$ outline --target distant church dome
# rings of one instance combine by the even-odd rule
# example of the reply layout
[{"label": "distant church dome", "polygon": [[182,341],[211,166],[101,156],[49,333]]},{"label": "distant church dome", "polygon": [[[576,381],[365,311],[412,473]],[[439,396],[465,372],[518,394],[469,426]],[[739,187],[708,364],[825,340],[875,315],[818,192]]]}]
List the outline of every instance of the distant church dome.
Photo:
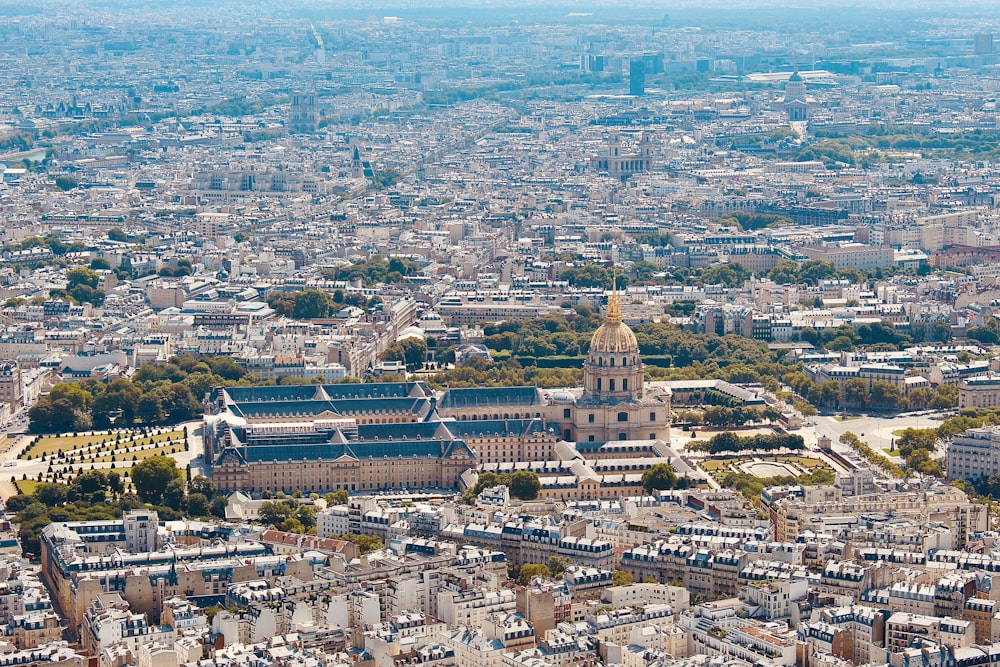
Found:
[{"label": "distant church dome", "polygon": [[798,69],[796,68],[791,75],[788,80],[788,82],[801,82],[804,80],[799,73]]},{"label": "distant church dome", "polygon": [[621,303],[616,293],[610,297],[606,322],[599,327],[592,336],[590,347],[590,353],[595,354],[615,353],[638,354],[639,348],[637,340],[632,330],[622,320]]}]

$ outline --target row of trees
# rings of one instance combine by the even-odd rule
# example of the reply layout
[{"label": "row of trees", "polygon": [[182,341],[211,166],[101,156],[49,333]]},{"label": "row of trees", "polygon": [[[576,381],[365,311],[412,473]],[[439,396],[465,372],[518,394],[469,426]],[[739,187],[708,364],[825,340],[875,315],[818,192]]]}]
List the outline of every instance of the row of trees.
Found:
[{"label": "row of trees", "polygon": [[765,433],[748,436],[740,436],[731,432],[723,432],[715,435],[708,441],[704,449],[713,454],[727,452],[789,450],[799,450],[804,448],[804,441],[802,436],[795,434],[773,433]]},{"label": "row of trees", "polygon": [[127,426],[140,422],[147,425],[173,424],[198,418],[202,411],[202,400],[213,387],[249,381],[248,373],[229,357],[203,357],[199,359],[184,354],[165,363],[153,362],[142,365],[131,378],[117,378],[108,383],[92,380],[75,383],[59,383],[52,388],[48,396],[41,399],[29,410],[29,430],[34,433],[62,433],[114,426]]},{"label": "row of trees", "polygon": [[866,443],[860,440],[858,436],[852,432],[848,431],[840,437],[840,443],[848,446],[864,459],[874,466],[897,478],[904,478],[906,475],[900,467],[891,461],[885,456],[877,452]]},{"label": "row of trees", "polygon": [[765,421],[776,421],[781,418],[781,414],[778,410],[769,407],[762,411],[749,407],[738,406],[732,407],[713,405],[705,409],[702,418],[703,424],[719,427],[738,426]]},{"label": "row of trees", "polygon": [[798,370],[784,374],[782,381],[793,389],[799,395],[814,405],[819,405],[834,409],[852,408],[857,409],[869,407],[884,410],[917,409],[948,409],[956,406],[958,401],[958,390],[956,386],[943,384],[930,388],[921,387],[911,390],[908,396],[903,396],[899,387],[887,381],[877,380],[870,382],[861,378],[851,378],[845,381],[842,390],[838,382],[832,381],[817,383]]}]

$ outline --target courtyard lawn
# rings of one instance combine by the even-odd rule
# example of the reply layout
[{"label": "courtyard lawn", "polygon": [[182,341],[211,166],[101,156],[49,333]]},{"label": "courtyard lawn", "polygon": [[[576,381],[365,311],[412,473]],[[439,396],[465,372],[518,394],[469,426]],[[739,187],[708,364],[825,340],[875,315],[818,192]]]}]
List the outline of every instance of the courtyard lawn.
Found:
[{"label": "courtyard lawn", "polygon": [[[756,457],[748,456],[724,457],[709,459],[699,462],[698,466],[721,484],[727,475],[732,472],[749,474],[761,479],[768,477],[744,471],[742,467],[746,464],[751,464],[750,468],[756,467],[760,470],[766,470],[769,463],[773,467],[782,464],[788,464],[796,467],[807,473],[812,473],[822,469],[833,471],[825,462],[820,459],[804,456],[796,456],[760,456]],[[770,471],[777,475],[799,476],[797,471],[781,471],[773,469]]]}]

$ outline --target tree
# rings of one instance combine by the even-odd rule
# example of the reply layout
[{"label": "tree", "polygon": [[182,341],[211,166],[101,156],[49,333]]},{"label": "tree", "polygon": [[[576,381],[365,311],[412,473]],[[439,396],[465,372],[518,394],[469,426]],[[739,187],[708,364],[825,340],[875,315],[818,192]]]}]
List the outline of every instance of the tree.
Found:
[{"label": "tree", "polygon": [[190,494],[201,494],[209,498],[214,498],[216,494],[216,487],[210,479],[202,475],[197,475],[188,483],[188,490]]},{"label": "tree", "polygon": [[190,493],[185,500],[185,508],[188,515],[197,517],[210,516],[212,508],[207,497],[201,493]]},{"label": "tree", "polygon": [[92,393],[86,390],[77,383],[58,383],[52,387],[49,393],[49,400],[54,401],[66,400],[72,404],[74,410],[85,411],[89,409],[93,403],[94,397]]},{"label": "tree", "polygon": [[614,570],[612,577],[612,586],[627,586],[635,583],[635,578],[631,573],[620,570]]},{"label": "tree", "polygon": [[767,277],[774,282],[780,285],[791,284],[797,284],[799,281],[799,273],[800,267],[799,263],[793,260],[786,259],[782,259],[767,273]]},{"label": "tree", "polygon": [[418,338],[408,337],[398,343],[402,351],[403,359],[408,369],[413,370],[420,368],[427,356],[427,343],[423,340]]},{"label": "tree", "polygon": [[573,561],[569,558],[561,556],[553,556],[550,557],[547,565],[552,574],[552,576],[557,578],[561,576],[567,567],[572,564]]},{"label": "tree", "polygon": [[149,392],[144,393],[139,400],[136,409],[136,415],[143,423],[150,424],[159,424],[166,421],[167,415],[164,405],[164,399],[167,393],[164,387],[158,387]]},{"label": "tree", "polygon": [[536,498],[541,488],[541,484],[537,475],[533,472],[525,470],[519,470],[511,475],[510,484],[509,484],[511,495],[522,500],[532,500]]},{"label": "tree", "polygon": [[120,242],[126,242],[128,238],[124,231],[117,227],[112,227],[114,228],[109,229],[107,233],[109,240]]},{"label": "tree", "polygon": [[351,542],[357,545],[360,554],[363,555],[382,549],[385,545],[377,536],[350,533],[348,534],[334,535],[333,538]]},{"label": "tree", "polygon": [[87,416],[79,411],[67,400],[61,400],[53,401],[49,398],[41,398],[29,411],[29,430],[33,433],[50,433],[69,432],[74,431],[76,426]]},{"label": "tree", "polygon": [[176,462],[171,458],[161,455],[147,458],[132,468],[132,480],[140,500],[154,504],[161,504],[165,493],[171,481],[183,479],[183,472],[177,468]]},{"label": "tree", "polygon": [[71,176],[65,175],[56,176],[55,184],[59,189],[65,192],[77,188],[79,184],[77,180]]},{"label": "tree", "polygon": [[223,356],[218,356],[205,359],[205,361],[209,366],[212,373],[230,382],[234,382],[238,381],[247,375],[247,371],[234,360],[232,358]]},{"label": "tree", "polygon": [[293,317],[297,319],[312,319],[328,317],[332,311],[332,303],[329,297],[325,292],[313,289],[314,290],[306,290],[296,293],[294,297]]},{"label": "tree", "polygon": [[888,409],[894,409],[898,407],[902,399],[901,390],[895,385],[883,380],[876,380],[872,382],[871,395],[871,399],[874,404],[880,407]]},{"label": "tree", "polygon": [[715,285],[719,284],[729,287],[737,287],[742,285],[748,276],[748,272],[739,263],[731,263],[712,266],[704,270],[701,275],[701,281],[707,285]]},{"label": "tree", "polygon": [[87,302],[99,305],[103,303],[105,294],[99,289],[100,281],[100,276],[97,272],[85,267],[76,267],[66,272],[67,285],[66,291],[73,299],[80,303]]},{"label": "tree", "polygon": [[92,409],[92,414],[95,424],[106,427],[112,423],[121,424],[130,424],[134,422],[142,393],[140,389],[129,380],[125,378],[117,378],[108,384],[104,392],[95,399]]},{"label": "tree", "polygon": [[820,400],[822,404],[829,406],[838,406],[841,399],[841,394],[840,385],[836,382],[826,382],[821,385],[820,392]]},{"label": "tree", "polygon": [[294,515],[296,507],[294,501],[282,501],[269,501],[262,503],[258,511],[258,515],[262,521],[273,526],[278,527],[283,522]]},{"label": "tree", "polygon": [[210,512],[212,516],[222,519],[226,519],[226,510],[228,503],[228,499],[224,496],[218,496],[212,500]]},{"label": "tree", "polygon": [[935,450],[938,438],[938,434],[936,429],[920,429],[908,428],[903,430],[899,437],[895,440],[895,445],[902,457],[907,457],[915,450],[922,449],[931,452]]},{"label": "tree", "polygon": [[866,383],[862,378],[850,378],[845,382],[843,395],[846,402],[853,407],[861,407],[867,404],[868,400],[868,391]]},{"label": "tree", "polygon": [[553,576],[551,571],[545,564],[537,563],[527,563],[522,566],[519,573],[518,582],[522,585],[528,585],[536,578],[549,579]]},{"label": "tree", "polygon": [[349,493],[344,489],[340,489],[328,494],[325,498],[328,506],[339,505],[346,505],[349,499]]},{"label": "tree", "polygon": [[182,476],[169,481],[162,495],[162,504],[172,509],[179,511],[185,506],[185,491],[184,482]]},{"label": "tree", "polygon": [[677,477],[675,471],[669,464],[663,463],[658,463],[644,471],[642,478],[642,485],[645,490],[650,493],[661,490],[667,490],[675,488],[677,484]]},{"label": "tree", "polygon": [[108,481],[105,473],[100,470],[89,470],[82,473],[75,478],[71,485],[71,489],[80,495],[86,497],[90,497],[98,493],[102,494],[107,488]]},{"label": "tree", "polygon": [[124,485],[121,477],[116,471],[110,471],[107,476],[107,482],[109,491],[116,495],[120,495],[124,490]]},{"label": "tree", "polygon": [[14,496],[13,496],[6,501],[5,508],[7,512],[18,513],[37,500],[32,496],[19,494]]},{"label": "tree", "polygon": [[304,525],[296,517],[290,517],[284,520],[280,525],[280,530],[287,532],[302,534],[306,532]]},{"label": "tree", "polygon": [[968,328],[966,335],[969,339],[974,340],[985,346],[1000,344],[1000,334],[994,329],[987,327],[977,327]]},{"label": "tree", "polygon": [[36,488],[33,495],[36,500],[50,507],[61,505],[66,501],[68,491],[67,487],[61,484],[51,483],[41,483]]}]

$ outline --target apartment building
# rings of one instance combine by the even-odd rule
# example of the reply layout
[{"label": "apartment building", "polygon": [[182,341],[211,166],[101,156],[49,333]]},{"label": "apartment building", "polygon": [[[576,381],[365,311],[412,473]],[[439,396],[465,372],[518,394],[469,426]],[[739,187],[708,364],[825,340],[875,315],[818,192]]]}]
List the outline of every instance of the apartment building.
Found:
[{"label": "apartment building", "polygon": [[960,435],[955,435],[947,447],[946,458],[946,472],[949,479],[965,479],[972,480],[993,475],[1000,471],[1000,428],[995,427],[970,428]]}]

